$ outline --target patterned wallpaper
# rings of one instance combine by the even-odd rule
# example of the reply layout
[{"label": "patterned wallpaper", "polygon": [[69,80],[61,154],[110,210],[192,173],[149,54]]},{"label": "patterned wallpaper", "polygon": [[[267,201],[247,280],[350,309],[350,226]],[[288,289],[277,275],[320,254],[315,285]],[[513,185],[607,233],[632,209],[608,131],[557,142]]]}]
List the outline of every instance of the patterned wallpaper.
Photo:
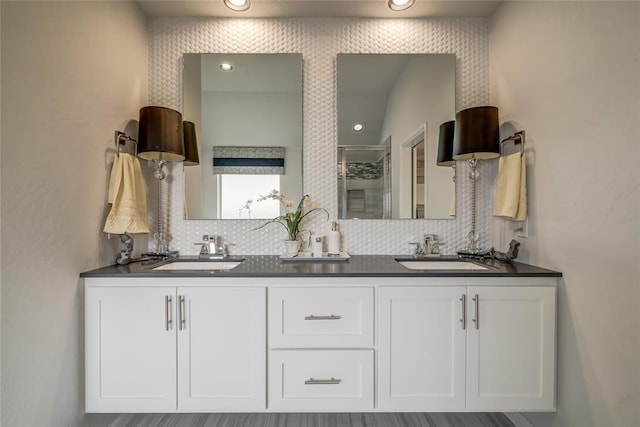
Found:
[{"label": "patterned wallpaper", "polygon": [[[150,20],[150,78],[149,103],[182,110],[182,81],[181,58],[184,53],[303,53],[303,189],[330,212],[332,219],[336,217],[337,209],[335,165],[337,161],[336,94],[336,54],[341,53],[452,53],[456,55],[456,110],[488,104],[489,95],[488,22],[483,18],[444,18],[401,20],[349,19],[338,18],[248,19],[157,18]],[[353,254],[404,254],[412,252],[408,241],[426,232],[439,234],[445,242],[443,253],[451,253],[465,247],[470,226],[470,184],[467,164],[459,161],[457,184],[457,216],[455,220],[341,220],[339,224],[343,239],[343,248]],[[204,233],[223,235],[228,242],[235,243],[230,253],[243,254],[278,254],[282,252],[284,232],[280,227],[271,226],[253,230],[263,222],[256,220],[183,220],[183,167],[178,164],[169,166],[170,177],[166,180],[163,197],[170,207],[166,222],[171,242],[170,246],[185,255],[198,253],[194,242],[200,242]],[[495,161],[480,162],[480,177],[477,190],[478,210],[477,227],[481,235],[481,246],[490,245],[491,219],[490,214],[492,181],[496,170]],[[310,226],[318,235],[330,230],[330,223],[321,221]],[[150,195],[157,194],[151,182]],[[151,226],[156,227],[154,216]]]}]

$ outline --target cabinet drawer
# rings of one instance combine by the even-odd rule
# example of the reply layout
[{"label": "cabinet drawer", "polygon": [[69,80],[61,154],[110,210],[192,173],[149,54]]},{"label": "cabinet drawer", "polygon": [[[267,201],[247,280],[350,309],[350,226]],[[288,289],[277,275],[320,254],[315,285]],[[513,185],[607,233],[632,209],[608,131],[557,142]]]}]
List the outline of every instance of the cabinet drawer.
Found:
[{"label": "cabinet drawer", "polygon": [[373,345],[373,305],[374,293],[373,288],[348,288],[325,287],[321,288],[273,288],[269,290],[269,342],[271,348],[284,348],[369,347]]},{"label": "cabinet drawer", "polygon": [[297,410],[327,412],[334,411],[360,411],[373,409],[373,350],[271,350],[269,357],[269,380],[268,405],[271,410]]}]

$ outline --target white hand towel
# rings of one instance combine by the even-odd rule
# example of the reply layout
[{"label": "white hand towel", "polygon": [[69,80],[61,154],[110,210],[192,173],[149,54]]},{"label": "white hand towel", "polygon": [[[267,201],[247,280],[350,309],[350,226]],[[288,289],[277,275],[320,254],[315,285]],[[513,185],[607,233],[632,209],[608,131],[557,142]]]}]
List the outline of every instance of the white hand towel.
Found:
[{"label": "white hand towel", "polygon": [[517,153],[506,156],[500,157],[498,174],[496,188],[493,215],[507,218],[518,221],[524,221],[527,217],[526,169],[526,160],[523,153]]},{"label": "white hand towel", "polygon": [[115,156],[110,178],[108,201],[113,205],[105,223],[104,232],[116,234],[131,233],[150,233],[147,220],[146,189],[139,162],[137,158],[127,153],[120,153],[119,157]]}]

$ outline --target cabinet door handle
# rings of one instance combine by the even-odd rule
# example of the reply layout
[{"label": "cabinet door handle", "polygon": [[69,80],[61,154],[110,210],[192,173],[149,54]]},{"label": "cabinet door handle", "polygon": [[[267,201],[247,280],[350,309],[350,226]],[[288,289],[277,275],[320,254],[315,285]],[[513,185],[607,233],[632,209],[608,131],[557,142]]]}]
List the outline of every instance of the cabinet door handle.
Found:
[{"label": "cabinet door handle", "polygon": [[343,316],[337,315],[330,314],[332,315],[328,315],[320,316],[310,315],[305,317],[305,320],[338,320]]},{"label": "cabinet door handle", "polygon": [[172,297],[170,296],[165,296],[165,322],[166,330],[168,331],[173,328],[172,327],[173,323],[172,314]]},{"label": "cabinet door handle", "polygon": [[475,329],[479,329],[479,298],[478,294],[475,294],[473,298],[474,303],[475,307],[475,310],[473,322],[475,323]]},{"label": "cabinet door handle", "polygon": [[341,383],[341,379],[336,379],[332,377],[329,379],[318,379],[310,378],[307,380],[305,380],[305,385],[336,385]]},{"label": "cabinet door handle", "polygon": [[185,297],[180,295],[179,300],[179,330],[181,330],[185,329],[186,322],[185,315]]},{"label": "cabinet door handle", "polygon": [[466,294],[462,294],[460,300],[462,304],[462,319],[461,317],[460,321],[462,324],[462,330],[466,330],[467,317],[466,310]]}]

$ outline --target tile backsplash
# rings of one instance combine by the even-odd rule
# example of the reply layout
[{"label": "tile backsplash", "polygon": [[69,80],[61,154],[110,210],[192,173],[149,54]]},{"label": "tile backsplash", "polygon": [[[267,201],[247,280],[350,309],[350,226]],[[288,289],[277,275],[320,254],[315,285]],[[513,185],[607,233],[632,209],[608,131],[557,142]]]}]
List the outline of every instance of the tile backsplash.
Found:
[{"label": "tile backsplash", "polygon": [[[305,193],[311,194],[335,218],[337,209],[335,165],[337,161],[336,98],[336,57],[338,53],[452,53],[456,55],[456,111],[473,106],[486,105],[489,99],[488,21],[483,18],[448,18],[393,20],[320,18],[281,19],[241,19],[155,18],[150,21],[149,105],[161,105],[182,111],[182,54],[187,53],[303,53],[303,180]],[[458,162],[457,183],[457,216],[455,220],[339,220],[343,241],[343,248],[353,254],[403,254],[411,251],[408,241],[426,232],[439,234],[445,242],[442,252],[451,253],[466,246],[470,224],[470,184],[466,163]],[[198,253],[193,243],[200,241],[203,234],[215,232],[234,244],[230,253],[245,254],[280,254],[285,236],[280,227],[267,227],[253,230],[264,222],[260,220],[183,220],[183,179],[182,164],[169,165],[169,179],[164,184],[164,201],[170,208],[166,222],[172,248],[185,255]],[[480,176],[477,188],[477,228],[480,233],[482,246],[490,245],[491,219],[490,214],[492,181],[495,174],[495,161],[480,162]],[[329,223],[321,222],[310,226],[320,235],[329,230]],[[155,206],[156,183],[150,183],[151,207]],[[155,227],[156,217],[152,215],[151,228]]]}]

